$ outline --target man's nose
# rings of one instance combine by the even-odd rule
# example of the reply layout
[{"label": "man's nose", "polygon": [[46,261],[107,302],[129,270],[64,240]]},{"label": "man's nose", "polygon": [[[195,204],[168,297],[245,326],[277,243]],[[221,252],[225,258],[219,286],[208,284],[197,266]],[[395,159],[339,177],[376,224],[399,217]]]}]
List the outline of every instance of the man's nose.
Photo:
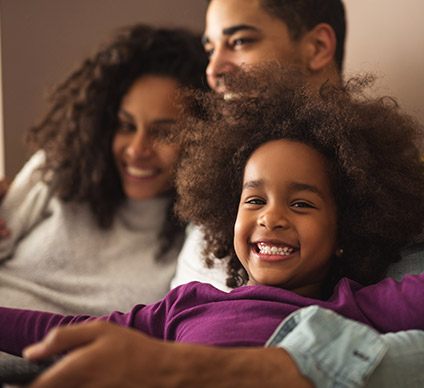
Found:
[{"label": "man's nose", "polygon": [[209,59],[209,63],[206,70],[207,79],[210,87],[219,92],[223,90],[219,90],[224,87],[224,75],[231,72],[236,68],[236,64],[232,60],[231,54],[225,48],[221,47],[217,47],[212,54]]}]

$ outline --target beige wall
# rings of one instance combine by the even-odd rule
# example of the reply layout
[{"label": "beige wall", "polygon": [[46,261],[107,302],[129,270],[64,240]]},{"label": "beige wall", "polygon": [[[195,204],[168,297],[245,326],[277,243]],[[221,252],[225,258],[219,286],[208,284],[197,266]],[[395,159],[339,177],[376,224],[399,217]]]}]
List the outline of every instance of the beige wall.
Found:
[{"label": "beige wall", "polygon": [[[1,88],[2,82],[2,60],[1,39],[1,32],[0,35],[0,178],[3,178],[5,174],[4,155],[4,147],[3,140],[4,142],[3,123],[3,89]],[[0,32],[1,30],[1,23],[0,25]]]},{"label": "beige wall", "polygon": [[48,91],[70,71],[79,64],[82,59],[96,50],[101,43],[107,39],[115,28],[137,22],[157,23],[163,25],[186,26],[202,32],[206,2],[202,0],[0,0],[1,33],[2,45],[3,101],[4,113],[3,117],[5,148],[6,176],[13,177],[28,156],[22,144],[23,132],[45,112],[46,107],[45,98]]},{"label": "beige wall", "polygon": [[[27,156],[22,145],[23,131],[42,115],[45,109],[45,97],[49,88],[59,81],[87,55],[93,52],[116,27],[139,21],[164,24],[183,25],[202,30],[206,2],[202,0],[0,0],[0,13],[2,49],[3,99],[4,114],[6,175],[12,178]],[[424,123],[424,73],[422,69],[424,62],[424,0],[345,0],[349,23],[349,30],[347,43],[346,74],[361,71],[376,71],[380,77],[376,89],[378,93],[392,94],[397,96],[402,106]]]},{"label": "beige wall", "polygon": [[349,74],[360,71],[368,71],[376,73],[379,78],[376,84],[376,93],[394,95],[400,103],[403,108],[416,117],[424,124],[424,0],[345,0],[349,26],[348,31],[346,66],[346,73]]}]

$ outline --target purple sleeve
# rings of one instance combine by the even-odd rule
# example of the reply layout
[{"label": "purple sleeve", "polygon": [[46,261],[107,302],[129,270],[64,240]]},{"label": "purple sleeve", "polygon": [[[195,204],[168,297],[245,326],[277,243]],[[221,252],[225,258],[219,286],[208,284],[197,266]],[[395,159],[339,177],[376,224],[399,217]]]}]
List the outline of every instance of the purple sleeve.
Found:
[{"label": "purple sleeve", "polygon": [[36,311],[7,308],[0,308],[0,350],[13,354],[20,355],[24,347],[41,340],[47,334],[50,329],[57,326],[86,321],[95,319],[88,316],[65,316],[58,314]]},{"label": "purple sleeve", "polygon": [[103,320],[118,324],[122,326],[134,328],[157,338],[161,338],[172,339],[173,334],[167,330],[167,322],[172,319],[172,316],[178,312],[178,302],[184,295],[185,286],[181,286],[173,290],[162,300],[154,304],[148,305],[136,305],[127,313],[116,312],[100,317],[94,317],[85,315],[71,316],[66,316],[59,314],[37,311],[7,308],[0,307],[0,351],[6,352],[19,355],[26,346],[39,341],[54,327],[97,320]]},{"label": "purple sleeve", "polygon": [[424,274],[418,275],[410,275],[406,276],[399,282],[393,279],[388,278],[374,285],[363,288],[356,293],[356,300],[359,307],[371,322],[372,326],[381,332],[387,332],[414,329],[424,330]]}]

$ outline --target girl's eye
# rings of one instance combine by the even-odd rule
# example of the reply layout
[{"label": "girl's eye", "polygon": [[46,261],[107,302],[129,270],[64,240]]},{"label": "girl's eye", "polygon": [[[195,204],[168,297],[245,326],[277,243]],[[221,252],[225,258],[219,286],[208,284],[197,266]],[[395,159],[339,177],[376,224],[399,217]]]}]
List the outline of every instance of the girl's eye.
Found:
[{"label": "girl's eye", "polygon": [[246,204],[253,205],[263,205],[267,202],[266,201],[260,198],[249,198],[243,202]]},{"label": "girl's eye", "polygon": [[311,208],[315,208],[315,206],[314,206],[308,202],[304,201],[296,201],[291,204],[292,207],[298,209]]}]

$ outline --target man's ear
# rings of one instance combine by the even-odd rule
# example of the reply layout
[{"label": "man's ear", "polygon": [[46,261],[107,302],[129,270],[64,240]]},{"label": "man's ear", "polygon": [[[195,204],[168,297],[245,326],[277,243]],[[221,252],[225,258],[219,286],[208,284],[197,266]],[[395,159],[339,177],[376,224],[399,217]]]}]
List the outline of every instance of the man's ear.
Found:
[{"label": "man's ear", "polygon": [[304,43],[307,48],[307,66],[310,71],[315,72],[320,71],[335,61],[336,41],[336,36],[332,27],[329,24],[321,23],[317,25],[303,37]]}]

